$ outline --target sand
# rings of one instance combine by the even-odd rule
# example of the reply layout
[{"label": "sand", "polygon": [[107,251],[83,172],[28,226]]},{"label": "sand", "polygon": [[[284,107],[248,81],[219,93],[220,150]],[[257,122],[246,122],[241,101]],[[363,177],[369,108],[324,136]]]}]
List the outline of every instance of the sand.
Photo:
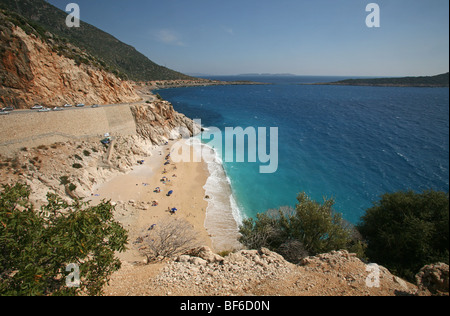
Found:
[{"label": "sand", "polygon": [[[130,262],[143,260],[143,256],[139,255],[132,242],[151,226],[166,218],[182,218],[188,221],[193,227],[198,236],[200,244],[213,248],[211,239],[205,227],[206,211],[209,203],[205,200],[205,192],[203,188],[209,176],[207,165],[203,162],[186,162],[175,163],[170,160],[170,165],[164,165],[166,156],[170,153],[172,142],[167,145],[154,148],[151,157],[143,158],[145,162],[141,165],[137,164],[133,171],[116,177],[92,191],[91,204],[95,205],[104,199],[118,203],[117,209],[124,205],[133,211],[128,213],[118,214],[117,218],[129,232],[129,243],[127,252],[119,255],[122,260]],[[169,213],[168,208],[178,208],[177,212],[173,215]],[[164,175],[169,180],[164,184],[161,180]],[[162,190],[159,194],[153,191],[158,187]],[[152,201],[158,201],[158,206],[152,206]],[[172,189],[173,193],[169,198],[167,193]]]}]

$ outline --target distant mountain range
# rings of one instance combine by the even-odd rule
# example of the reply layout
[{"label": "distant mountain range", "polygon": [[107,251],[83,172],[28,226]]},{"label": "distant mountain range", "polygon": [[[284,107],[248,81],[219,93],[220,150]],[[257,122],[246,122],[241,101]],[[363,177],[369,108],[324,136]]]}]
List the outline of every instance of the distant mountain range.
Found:
[{"label": "distant mountain range", "polygon": [[409,87],[449,87],[449,72],[442,74],[434,76],[407,77],[395,78],[386,78],[364,79],[351,79],[340,81],[328,83],[319,83],[325,85],[341,85],[364,86],[386,86]]},{"label": "distant mountain range", "polygon": [[0,9],[5,9],[16,13],[22,17],[36,29],[42,30],[43,35],[47,31],[63,39],[73,45],[85,51],[99,61],[103,68],[121,77],[135,81],[168,80],[191,79],[191,77],[159,65],[155,63],[139,52],[133,47],[122,42],[111,35],[87,23],[81,22],[80,28],[68,28],[65,23],[68,14],[43,0],[0,0]]}]

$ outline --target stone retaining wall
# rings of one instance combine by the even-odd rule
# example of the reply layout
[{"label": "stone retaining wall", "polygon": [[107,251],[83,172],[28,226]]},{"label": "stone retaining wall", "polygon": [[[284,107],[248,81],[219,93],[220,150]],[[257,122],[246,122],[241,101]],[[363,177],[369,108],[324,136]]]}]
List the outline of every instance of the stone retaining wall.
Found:
[{"label": "stone retaining wall", "polygon": [[118,105],[106,106],[98,108],[67,109],[63,111],[41,113],[37,112],[16,113],[5,116],[0,116],[0,154],[8,156],[24,147],[31,148],[43,145],[50,145],[56,142],[64,142],[70,140],[81,140],[95,138],[101,139],[105,133],[110,133],[111,136],[125,136],[136,135],[136,124],[129,105]]}]

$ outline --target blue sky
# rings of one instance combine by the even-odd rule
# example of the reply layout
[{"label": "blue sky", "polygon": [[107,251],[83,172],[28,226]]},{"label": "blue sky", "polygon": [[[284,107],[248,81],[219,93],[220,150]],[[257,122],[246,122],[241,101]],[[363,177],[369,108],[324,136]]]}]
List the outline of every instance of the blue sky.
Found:
[{"label": "blue sky", "polygon": [[[291,73],[299,75],[382,76],[434,75],[449,71],[449,0],[157,0],[71,0],[47,0],[52,4],[64,10],[68,3],[75,2],[80,5],[81,19],[111,34],[120,40],[134,47],[155,62],[181,72],[226,75],[246,73]],[[367,15],[366,6],[373,1],[380,6],[381,28],[368,28],[365,23]]]}]

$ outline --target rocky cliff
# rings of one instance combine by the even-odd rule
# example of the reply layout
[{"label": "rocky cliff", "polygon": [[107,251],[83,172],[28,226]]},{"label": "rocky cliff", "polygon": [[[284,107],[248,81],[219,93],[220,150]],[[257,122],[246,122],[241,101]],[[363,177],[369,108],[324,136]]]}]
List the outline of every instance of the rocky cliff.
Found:
[{"label": "rocky cliff", "polygon": [[[201,247],[164,264],[143,266],[127,264],[112,277],[112,281],[106,289],[106,295],[191,296],[347,296],[365,296],[430,295],[428,290],[422,291],[419,287],[393,275],[384,266],[368,265],[347,251],[337,251],[303,259],[299,265],[290,264],[280,255],[267,249],[238,251],[223,257],[213,253],[208,247]],[[448,296],[448,265],[437,272],[447,271],[446,281],[441,277],[437,277],[442,283],[447,282],[446,292]],[[431,274],[436,274],[435,268]]]},{"label": "rocky cliff", "polygon": [[0,12],[0,107],[13,105],[17,108],[29,108],[37,103],[48,106],[61,106],[66,103],[106,104],[134,102],[140,99],[130,83],[122,80],[104,69],[94,67],[101,64],[86,53],[68,43],[63,42],[47,32],[42,36],[29,25],[25,23],[18,27],[16,20]]},{"label": "rocky cliff", "polygon": [[136,130],[139,136],[150,141],[155,144],[161,144],[169,140],[179,139],[181,137],[190,137],[199,133],[201,127],[188,118],[184,115],[175,111],[171,103],[162,100],[151,102],[153,103],[134,105],[130,107],[136,123]]}]

